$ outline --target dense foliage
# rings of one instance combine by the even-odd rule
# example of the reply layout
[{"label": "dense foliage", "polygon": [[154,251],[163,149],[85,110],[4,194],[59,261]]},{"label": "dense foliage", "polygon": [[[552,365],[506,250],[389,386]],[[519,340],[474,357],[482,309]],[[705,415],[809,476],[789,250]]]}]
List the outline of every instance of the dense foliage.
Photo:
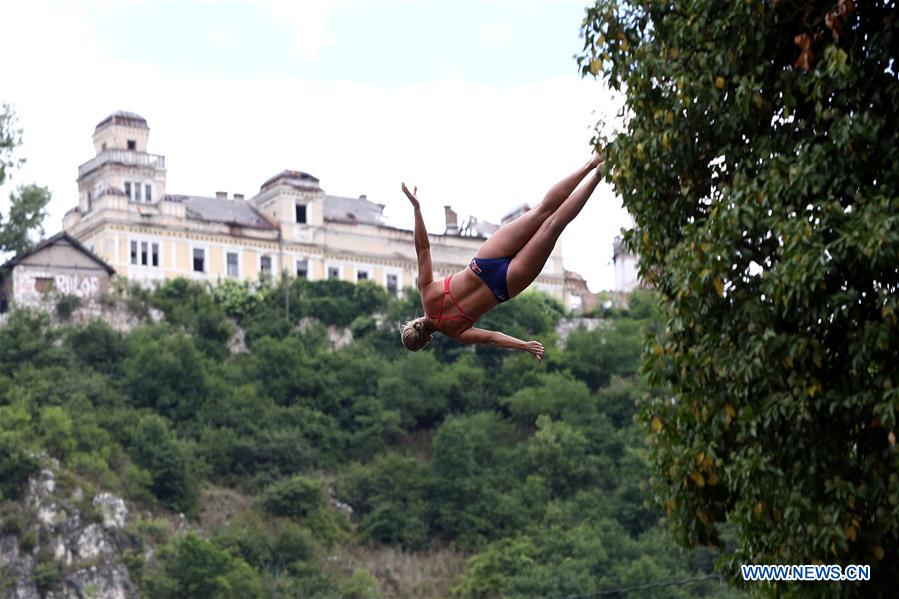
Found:
[{"label": "dense foliage", "polygon": [[[651,399],[641,413],[653,436],[654,501],[666,510],[682,543],[719,543],[723,522],[735,524],[739,548],[724,564],[732,569],[739,563],[807,563],[872,564],[872,582],[814,586],[818,593],[887,595],[899,586],[899,457],[895,445],[896,413],[899,406],[899,336],[897,332],[899,268],[899,81],[896,70],[899,24],[895,1],[803,0],[712,2],[646,0],[602,0],[589,10],[583,26],[585,52],[578,58],[584,74],[599,74],[625,97],[623,128],[609,144],[606,171],[637,225],[624,240],[641,257],[640,272],[661,293],[663,325],[649,347],[647,365],[653,382],[667,385],[674,395]],[[787,586],[788,591],[808,592],[810,588]]]},{"label": "dense foliage", "polygon": [[[127,305],[142,315],[151,307],[163,311],[165,321],[118,333],[98,320],[85,325],[52,325],[46,316],[23,311],[11,313],[0,331],[0,470],[6,513],[15,512],[15,502],[41,451],[59,460],[63,470],[83,484],[114,491],[155,510],[158,520],[140,520],[131,530],[143,544],[156,545],[158,560],[144,564],[137,550],[128,566],[150,597],[189,596],[374,597],[390,593],[389,575],[358,562],[342,567],[353,553],[400,550],[412,556],[447,547],[468,561],[462,575],[405,593],[418,596],[497,597],[570,595],[709,575],[714,554],[677,550],[644,503],[640,487],[649,476],[642,436],[634,420],[635,398],[648,391],[635,375],[641,328],[654,322],[654,302],[649,295],[633,295],[630,310],[609,312],[596,329],[571,332],[564,349],[555,348],[555,326],[564,311],[546,295],[527,293],[490,314],[495,325],[547,343],[547,356],[539,368],[527,355],[435,340],[433,349],[411,354],[401,346],[397,324],[421,310],[414,291],[397,300],[370,284],[292,281],[286,290],[290,320],[285,319],[284,287],[240,284],[213,290],[177,279],[152,292],[133,289]],[[654,596],[685,597],[728,594],[717,580],[706,580],[656,589]],[[180,511],[203,523],[203,536],[178,534],[160,522]],[[354,339],[334,350],[326,322],[350,327]],[[59,567],[49,555],[43,584],[50,589],[59,577]],[[238,326],[245,334],[246,350],[228,350]],[[351,518],[340,511],[338,500],[352,507]]]}]

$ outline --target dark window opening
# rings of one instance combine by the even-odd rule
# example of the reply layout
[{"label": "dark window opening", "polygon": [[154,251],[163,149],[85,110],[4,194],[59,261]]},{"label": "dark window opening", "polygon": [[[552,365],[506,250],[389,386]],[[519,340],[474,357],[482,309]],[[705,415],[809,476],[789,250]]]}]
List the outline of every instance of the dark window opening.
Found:
[{"label": "dark window opening", "polygon": [[308,262],[304,260],[302,261],[296,261],[296,277],[303,279],[308,279]]},{"label": "dark window opening", "polygon": [[130,256],[132,264],[138,264],[137,251],[138,246],[136,241],[130,241]]},{"label": "dark window opening", "polygon": [[262,256],[260,260],[260,270],[267,275],[271,275],[272,267],[271,260],[271,256]]},{"label": "dark window opening", "polygon": [[148,242],[141,242],[141,265],[148,265]]},{"label": "dark window opening", "polygon": [[141,201],[141,187],[139,183],[134,183],[135,198],[133,198],[137,201]]},{"label": "dark window opening", "polygon": [[131,183],[127,181],[124,184],[124,189],[125,195],[131,198],[132,194],[131,193]]},{"label": "dark window opening", "polygon": [[193,251],[193,272],[205,272],[205,253],[204,249],[200,248],[195,248]]},{"label": "dark window opening", "polygon": [[239,276],[238,269],[238,255],[235,253],[227,253],[227,275],[233,277]]},{"label": "dark window opening", "polygon": [[136,150],[136,141],[134,140],[127,140],[127,146],[128,150]]},{"label": "dark window opening", "polygon": [[296,212],[296,223],[307,223],[307,209],[305,204],[295,204]]},{"label": "dark window opening", "polygon": [[387,288],[388,292],[392,295],[396,295],[398,291],[398,279],[397,275],[391,274],[387,274]]},{"label": "dark window opening", "polygon": [[54,290],[54,278],[37,277],[35,279],[35,289],[37,292],[42,294],[49,293]]},{"label": "dark window opening", "polygon": [[357,281],[368,280],[370,274],[366,271],[357,271]]},{"label": "dark window opening", "polygon": [[150,203],[151,199],[151,185],[146,183],[145,188],[145,201]]},{"label": "dark window opening", "polygon": [[337,267],[329,267],[328,270],[328,278],[333,279],[339,278],[339,268]]},{"label": "dark window opening", "polygon": [[152,243],[152,266],[159,266],[159,247],[158,243]]}]

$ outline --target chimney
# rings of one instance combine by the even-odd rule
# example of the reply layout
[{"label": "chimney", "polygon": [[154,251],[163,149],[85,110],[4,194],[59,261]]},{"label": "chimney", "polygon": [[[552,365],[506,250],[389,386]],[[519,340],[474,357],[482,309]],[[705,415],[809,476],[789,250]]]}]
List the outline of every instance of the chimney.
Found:
[{"label": "chimney", "polygon": [[456,235],[459,233],[458,220],[458,216],[456,212],[451,209],[451,206],[445,204],[445,215],[446,225],[445,234],[450,235]]},{"label": "chimney", "polygon": [[216,191],[216,198],[221,199],[227,199],[228,195],[226,191]]},{"label": "chimney", "polygon": [[360,194],[359,199],[362,200],[367,200],[367,195],[365,194]]},{"label": "chimney", "polygon": [[244,194],[233,193],[233,199],[236,200],[243,200],[244,198]]}]

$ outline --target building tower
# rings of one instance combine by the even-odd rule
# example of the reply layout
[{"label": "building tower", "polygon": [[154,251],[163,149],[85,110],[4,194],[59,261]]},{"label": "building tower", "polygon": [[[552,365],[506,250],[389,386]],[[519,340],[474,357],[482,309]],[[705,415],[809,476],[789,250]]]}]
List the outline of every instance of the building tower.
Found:
[{"label": "building tower", "polygon": [[93,136],[96,155],[78,168],[79,211],[83,215],[91,211],[96,203],[106,196],[125,198],[130,201],[151,204],[158,202],[165,194],[165,163],[164,156],[147,153],[149,130],[147,122],[143,117],[130,112],[118,111],[105,118],[96,126]]}]

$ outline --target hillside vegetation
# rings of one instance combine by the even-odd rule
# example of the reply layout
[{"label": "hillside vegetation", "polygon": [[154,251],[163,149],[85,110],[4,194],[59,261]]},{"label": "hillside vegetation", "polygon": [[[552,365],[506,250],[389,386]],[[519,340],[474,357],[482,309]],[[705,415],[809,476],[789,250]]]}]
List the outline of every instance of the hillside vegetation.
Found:
[{"label": "hillside vegetation", "polygon": [[[652,394],[637,375],[643,327],[654,325],[655,299],[644,293],[630,296],[630,309],[607,312],[596,331],[574,330],[558,350],[554,330],[564,311],[546,295],[526,294],[492,312],[480,324],[524,338],[541,338],[549,350],[540,367],[527,355],[484,347],[470,348],[440,337],[421,353],[406,352],[399,340],[397,324],[420,311],[417,295],[409,289],[404,300],[393,299],[373,283],[291,281],[289,287],[228,282],[213,289],[177,279],[152,292],[134,290],[127,301],[133,312],[161,309],[165,321],[119,333],[100,321],[78,326],[52,324],[46,315],[23,311],[12,313],[0,331],[0,532],[27,535],[29,515],[21,500],[27,479],[50,458],[58,459],[60,475],[90,489],[116,492],[144,513],[128,526],[139,547],[126,564],[147,597],[559,597],[707,576],[716,557],[708,550],[685,551],[676,547],[644,500],[642,489],[649,476],[643,430],[632,419],[642,397]],[[661,597],[725,596],[731,593],[715,578],[628,594]],[[41,565],[42,589],[52,589],[65,569],[46,556]],[[333,350],[327,326],[349,327],[354,340]],[[246,352],[228,348],[237,327],[244,333]],[[187,516],[187,533],[168,524],[180,512]]]}]

